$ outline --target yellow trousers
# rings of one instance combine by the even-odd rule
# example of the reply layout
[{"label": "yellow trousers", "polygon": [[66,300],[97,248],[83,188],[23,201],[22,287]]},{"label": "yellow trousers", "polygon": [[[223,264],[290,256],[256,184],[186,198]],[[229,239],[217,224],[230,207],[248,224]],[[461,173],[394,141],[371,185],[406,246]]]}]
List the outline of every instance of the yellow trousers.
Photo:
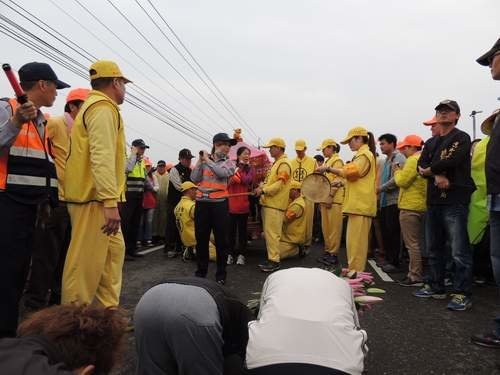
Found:
[{"label": "yellow trousers", "polygon": [[322,231],[324,240],[324,246],[325,251],[331,254],[338,254],[341,243],[343,224],[342,204],[333,204],[331,208],[327,209],[325,205],[321,204],[320,206]]},{"label": "yellow trousers", "polygon": [[314,210],[314,202],[311,201],[305,198],[304,199],[306,204],[305,209],[306,225],[305,246],[310,246],[312,241],[313,228]]},{"label": "yellow trousers", "polygon": [[280,241],[279,246],[280,254],[280,258],[281,260],[287,258],[295,256],[299,254],[299,248],[297,244],[296,244]]},{"label": "yellow trousers", "polygon": [[365,271],[368,249],[368,242],[370,230],[371,229],[372,217],[348,214],[348,221],[347,226],[346,241],[348,264],[348,269],[351,271]]},{"label": "yellow trousers", "polygon": [[267,207],[263,207],[261,212],[263,223],[263,227],[266,245],[268,257],[269,260],[276,262],[280,262],[280,242],[283,224],[284,216],[284,212],[279,210]]},{"label": "yellow trousers", "polygon": [[116,235],[106,236],[100,228],[105,224],[103,203],[91,202],[84,204],[68,204],[68,211],[71,219],[72,229],[72,236],[65,263],[62,284],[62,298],[61,303],[65,304],[74,302],[90,304],[94,302],[99,303],[105,307],[118,306],[122,282],[122,273],[125,251],[125,246],[123,236],[120,230]]}]

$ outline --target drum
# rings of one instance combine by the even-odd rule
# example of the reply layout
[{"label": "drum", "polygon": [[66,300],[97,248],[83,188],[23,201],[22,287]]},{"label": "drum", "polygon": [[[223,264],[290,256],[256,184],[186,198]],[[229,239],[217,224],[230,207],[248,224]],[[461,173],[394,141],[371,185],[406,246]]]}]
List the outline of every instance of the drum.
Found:
[{"label": "drum", "polygon": [[307,176],[302,182],[301,191],[303,196],[309,200],[315,203],[331,203],[331,187],[330,182],[326,176],[322,174],[318,173],[314,173]]}]

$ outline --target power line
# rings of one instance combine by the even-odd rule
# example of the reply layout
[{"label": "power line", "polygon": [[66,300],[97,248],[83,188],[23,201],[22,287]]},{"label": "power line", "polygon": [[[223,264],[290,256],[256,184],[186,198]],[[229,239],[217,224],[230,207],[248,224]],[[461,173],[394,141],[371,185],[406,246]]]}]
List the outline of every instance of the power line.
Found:
[{"label": "power line", "polygon": [[214,125],[215,121],[201,108],[194,102],[178,89],[159,71],[149,62],[142,56],[136,52],[134,48],[133,48],[121,38],[110,28],[104,23],[93,13],[84,5],[82,4],[80,0],[74,0],[81,8],[109,32],[125,46],[131,52],[151,69],[169,85],[173,89],[195,108],[207,118],[210,122],[213,127],[218,127]]},{"label": "power line", "polygon": [[[123,61],[137,73],[157,88],[168,96],[192,115],[203,121],[199,115],[195,113],[183,103],[169,93],[154,80],[133,64],[119,52],[92,31],[70,13],[60,6],[53,0],[49,0],[56,8],[81,27],[84,31],[93,36],[95,40],[96,40],[119,57]],[[172,115],[202,129],[202,126],[189,119],[168,105],[155,98],[155,96],[148,93],[135,83],[133,83],[134,87],[141,92],[157,103],[159,102],[163,105],[165,109],[173,112]],[[96,56],[93,60],[97,60]]]},{"label": "power line", "polygon": [[[74,64],[74,66],[68,66],[67,62],[63,60],[58,56],[47,50],[44,50],[45,56],[55,61],[69,70],[83,78],[88,79],[87,74],[86,76],[87,67],[64,53],[55,47],[35,35],[28,30],[3,15],[0,14],[0,18],[12,26],[16,28],[38,42],[50,48],[58,54],[59,54]],[[146,92],[147,95],[151,97],[147,100],[154,100],[170,114],[173,113],[167,108],[152,95]],[[174,122],[177,126],[185,127],[176,120],[166,116],[170,121]],[[95,57],[87,51],[80,47],[77,47],[85,53],[95,59]],[[144,104],[148,104],[130,92],[129,95],[139,100]],[[211,134],[202,129],[208,138],[202,138],[205,140],[210,139]],[[52,28],[55,32],[65,39],[68,40],[63,34]],[[186,128],[198,136],[194,129],[187,127]],[[32,43],[30,47],[39,48],[40,47]],[[75,70],[75,65],[79,67],[83,71]],[[67,45],[64,41],[59,38],[56,39]],[[23,9],[26,13],[30,14],[27,10]],[[13,39],[19,41],[18,37]],[[5,4],[2,0],[0,2]]]},{"label": "power line", "polygon": [[186,57],[177,47],[149,13],[140,3],[138,0],[135,0],[135,2],[149,19],[165,38],[174,49],[180,56],[183,60],[191,69],[200,80],[208,89],[217,100],[238,123],[240,123],[240,126],[246,127],[246,125],[235,115],[231,109],[219,96],[214,90],[200,74]]},{"label": "power line", "polygon": [[[42,43],[56,52],[56,54],[49,51],[43,46],[20,36],[15,31],[4,24],[0,24],[0,32],[47,58],[57,63],[73,73],[85,79],[88,79],[86,69],[79,67],[59,56],[57,54],[61,52],[60,50],[46,42]],[[148,103],[134,95],[129,93],[130,98],[126,98],[126,101],[133,106],[154,117],[164,123],[203,144],[210,144],[212,139],[203,137],[175,121],[169,118],[166,120],[160,112],[148,108]],[[39,38],[19,25],[0,14],[0,19],[4,22],[6,22],[26,35],[36,41],[40,43]]]},{"label": "power line", "polygon": [[[207,99],[180,71],[168,60],[165,56],[138,28],[111,0],[106,0],[125,20],[149,45],[183,80],[205,103],[225,121],[232,127],[232,125],[222,113],[211,103]],[[221,127],[222,131],[225,129]]]},{"label": "power line", "polygon": [[[193,55],[177,34],[162,15],[152,2],[151,0],[147,0],[147,1],[176,39],[191,58],[200,70],[210,82],[217,91],[231,108],[233,111],[246,126],[246,127],[257,139],[259,138],[255,131],[254,131],[241,115],[234,107],[231,103],[208,74],[205,70]],[[174,48],[181,54],[168,37],[165,36],[169,41]]]}]

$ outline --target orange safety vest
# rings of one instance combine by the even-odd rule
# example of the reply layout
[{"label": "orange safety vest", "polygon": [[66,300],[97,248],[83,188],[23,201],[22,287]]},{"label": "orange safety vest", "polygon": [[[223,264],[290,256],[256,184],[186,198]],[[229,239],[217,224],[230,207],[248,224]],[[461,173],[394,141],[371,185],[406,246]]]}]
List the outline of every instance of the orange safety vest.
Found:
[{"label": "orange safety vest", "polygon": [[[46,132],[43,140],[41,137],[34,122],[30,121],[22,125],[18,135],[8,150],[0,155],[0,190],[7,194],[11,199],[27,204],[36,204],[48,199],[54,204],[58,201],[57,176],[54,162],[50,153],[50,142]],[[17,110],[18,104],[15,99],[8,99],[13,113]]]},{"label": "orange safety vest", "polygon": [[203,176],[201,181],[198,185],[197,198],[222,199],[227,198],[228,194],[227,183],[222,183],[218,180],[220,180],[211,169],[207,167],[203,167],[202,176]]}]

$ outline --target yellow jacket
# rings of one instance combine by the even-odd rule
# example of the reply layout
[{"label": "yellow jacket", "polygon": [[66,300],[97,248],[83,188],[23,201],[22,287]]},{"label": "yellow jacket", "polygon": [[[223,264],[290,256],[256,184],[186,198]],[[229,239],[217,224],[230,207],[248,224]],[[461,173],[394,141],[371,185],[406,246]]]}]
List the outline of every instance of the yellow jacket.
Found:
[{"label": "yellow jacket", "polygon": [[307,176],[313,173],[317,169],[317,164],[316,160],[312,157],[305,155],[303,159],[300,159],[297,157],[290,162],[292,171],[292,177],[295,181],[302,182],[305,178]]},{"label": "yellow jacket", "polygon": [[291,180],[291,165],[285,154],[282,154],[273,164],[266,177],[263,189],[263,194],[260,199],[260,203],[264,207],[274,208],[283,211],[285,211],[288,205],[289,197],[289,187]]},{"label": "yellow jacket", "polygon": [[187,247],[193,247],[196,245],[195,230],[194,216],[195,212],[195,201],[186,196],[182,196],[181,200],[179,202],[175,208],[174,213],[176,220],[176,225],[178,229],[183,245]]},{"label": "yellow jacket", "polygon": [[343,212],[347,214],[353,214],[372,217],[376,217],[377,206],[376,187],[375,189],[376,177],[376,164],[375,159],[372,153],[369,149],[368,145],[364,144],[358,150],[350,163],[346,164],[343,168],[343,176],[346,180],[345,191],[345,198],[343,206]]},{"label": "yellow jacket", "polygon": [[[338,154],[334,153],[330,158],[325,161],[325,166],[334,168],[343,169],[344,163]],[[332,187],[332,192],[333,196],[332,199],[332,203],[337,204],[343,204],[345,196],[345,191],[344,187],[336,188]],[[325,173],[325,175],[329,180],[331,184],[338,182],[345,183],[343,178],[336,175],[332,173]]]},{"label": "yellow jacket", "polygon": [[64,200],[64,178],[67,155],[69,150],[70,136],[67,120],[64,116],[58,116],[56,117],[50,117],[47,121],[46,132],[47,130],[47,135],[50,141],[51,149],[55,164],[58,182],[58,190],[59,200]]},{"label": "yellow jacket", "polygon": [[305,209],[306,204],[303,196],[300,196],[289,204],[286,211],[285,216],[281,238],[281,241],[294,244],[301,244],[305,243],[306,231],[306,216],[304,215]]},{"label": "yellow jacket", "polygon": [[420,156],[420,152],[407,158],[407,159],[402,170],[397,170],[394,174],[394,180],[397,186],[399,187],[398,208],[401,209],[420,212],[426,211],[427,206],[426,202],[427,192],[427,180],[420,176],[417,172],[417,166]]},{"label": "yellow jacket", "polygon": [[79,112],[74,122],[70,138],[70,148],[65,170],[65,198],[68,203],[86,203],[92,201],[103,202],[104,207],[117,207],[117,203],[125,201],[124,193],[126,178],[125,170],[126,158],[126,145],[123,120],[120,114],[118,105],[110,98],[100,91],[92,90]]}]

